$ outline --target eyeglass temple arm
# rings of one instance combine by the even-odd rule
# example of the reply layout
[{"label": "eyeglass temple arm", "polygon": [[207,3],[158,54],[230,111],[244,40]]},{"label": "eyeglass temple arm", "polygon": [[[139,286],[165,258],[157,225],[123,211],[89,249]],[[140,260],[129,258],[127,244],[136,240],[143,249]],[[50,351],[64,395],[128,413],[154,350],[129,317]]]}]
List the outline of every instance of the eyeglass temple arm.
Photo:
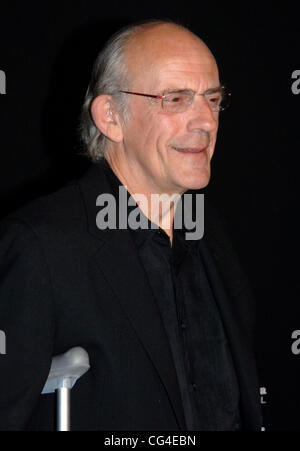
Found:
[{"label": "eyeglass temple arm", "polygon": [[121,90],[120,92],[130,94],[142,96],[147,97],[161,99],[163,99],[164,96],[158,95],[153,95],[141,93],[126,91]]}]

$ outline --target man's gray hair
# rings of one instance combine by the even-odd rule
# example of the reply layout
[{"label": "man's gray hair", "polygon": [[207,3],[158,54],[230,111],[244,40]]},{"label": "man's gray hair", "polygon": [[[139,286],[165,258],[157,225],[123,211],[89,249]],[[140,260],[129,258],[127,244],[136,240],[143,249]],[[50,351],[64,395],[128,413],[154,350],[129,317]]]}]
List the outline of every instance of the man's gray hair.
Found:
[{"label": "man's gray hair", "polygon": [[84,153],[88,155],[91,160],[95,162],[104,157],[105,150],[106,138],[99,130],[94,123],[91,113],[91,104],[96,97],[102,94],[111,95],[117,105],[124,124],[128,119],[128,110],[127,106],[128,100],[128,96],[120,92],[121,89],[128,90],[130,82],[130,76],[125,59],[125,55],[126,45],[130,36],[145,26],[170,23],[181,26],[170,20],[151,20],[132,24],[121,29],[110,38],[98,55],[93,66],[91,78],[87,91],[81,113],[80,120],[79,131],[85,148]]}]

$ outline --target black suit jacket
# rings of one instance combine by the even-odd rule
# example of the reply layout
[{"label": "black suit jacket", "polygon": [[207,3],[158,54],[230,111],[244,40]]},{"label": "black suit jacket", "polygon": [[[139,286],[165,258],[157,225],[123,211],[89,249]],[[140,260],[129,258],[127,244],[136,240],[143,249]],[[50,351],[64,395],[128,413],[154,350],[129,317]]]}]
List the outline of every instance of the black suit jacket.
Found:
[{"label": "black suit jacket", "polygon": [[[170,348],[160,315],[144,271],[133,243],[130,230],[99,230],[96,225],[97,206],[96,199],[99,194],[112,192],[101,165],[96,164],[79,180],[46,197],[40,198],[3,220],[0,225],[0,329],[6,333],[6,355],[0,355],[0,429],[5,430],[46,430],[55,428],[54,414],[55,408],[54,395],[40,395],[49,371],[52,356],[62,353],[74,346],[83,346],[90,356],[91,369],[77,382],[72,391],[72,429],[77,430],[172,430],[185,429],[185,421],[178,383]],[[205,234],[199,244],[207,271],[229,340],[240,387],[243,428],[258,431],[261,427],[259,391],[252,346],[254,322],[254,306],[247,282],[215,212],[205,203]]]}]

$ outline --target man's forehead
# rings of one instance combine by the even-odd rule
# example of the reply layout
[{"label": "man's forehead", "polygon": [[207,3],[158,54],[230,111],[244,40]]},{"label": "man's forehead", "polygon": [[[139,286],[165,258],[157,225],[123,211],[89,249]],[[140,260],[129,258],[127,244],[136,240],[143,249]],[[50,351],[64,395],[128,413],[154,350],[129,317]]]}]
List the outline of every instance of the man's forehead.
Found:
[{"label": "man's forehead", "polygon": [[184,55],[184,57],[177,55],[166,55],[155,59],[146,61],[144,65],[135,65],[132,74],[132,81],[135,89],[149,90],[151,92],[156,90],[160,91],[166,89],[191,89],[196,91],[210,89],[219,85],[219,76],[217,66],[212,58],[199,58],[194,55]]},{"label": "man's forehead", "polygon": [[173,27],[164,27],[163,30],[153,30],[149,33],[138,36],[132,41],[128,47],[127,59],[128,67],[133,77],[139,79],[145,77],[163,78],[168,77],[180,78],[183,76],[197,77],[198,75],[211,73],[212,76],[217,75],[217,66],[212,54],[205,44],[197,37],[186,30],[177,29]]}]

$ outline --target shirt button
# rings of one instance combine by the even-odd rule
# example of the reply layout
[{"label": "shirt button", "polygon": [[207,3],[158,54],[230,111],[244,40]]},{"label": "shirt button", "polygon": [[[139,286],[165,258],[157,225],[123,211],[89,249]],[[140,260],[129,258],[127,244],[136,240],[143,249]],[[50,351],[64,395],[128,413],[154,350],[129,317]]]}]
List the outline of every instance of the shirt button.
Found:
[{"label": "shirt button", "polygon": [[193,390],[196,391],[198,387],[197,388],[197,384],[193,383],[192,386]]},{"label": "shirt button", "polygon": [[187,327],[185,323],[181,323],[181,327],[182,329],[186,329],[186,327]]}]

